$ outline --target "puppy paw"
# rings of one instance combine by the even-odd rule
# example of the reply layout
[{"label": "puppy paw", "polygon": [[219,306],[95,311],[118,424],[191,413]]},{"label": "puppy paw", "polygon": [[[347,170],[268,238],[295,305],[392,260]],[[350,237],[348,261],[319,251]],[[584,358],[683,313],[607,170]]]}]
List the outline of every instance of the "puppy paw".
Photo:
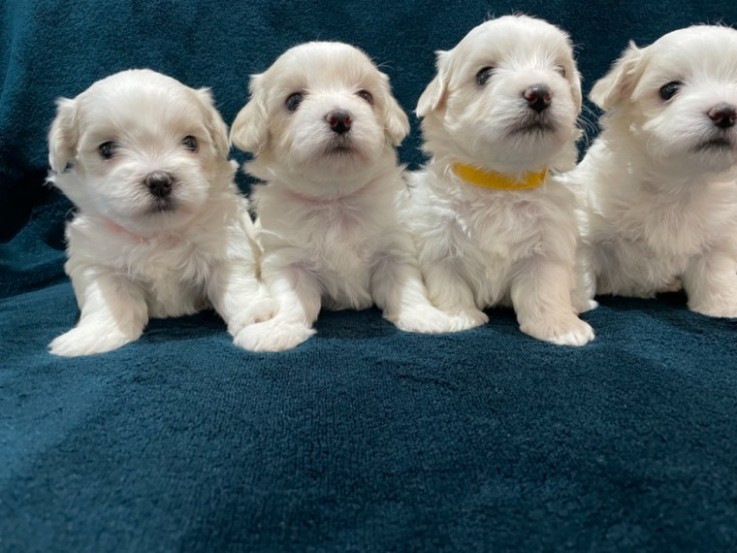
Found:
[{"label": "puppy paw", "polygon": [[489,320],[488,316],[484,312],[474,308],[467,309],[464,309],[451,314],[450,315],[453,331],[462,331],[478,327],[486,324]]},{"label": "puppy paw", "polygon": [[75,327],[75,328],[59,336],[52,341],[49,346],[50,353],[60,356],[69,357],[83,356],[107,352],[118,348],[126,344],[136,340],[139,336],[127,336],[117,331],[100,332],[100,329],[92,329],[81,327]]},{"label": "puppy paw", "polygon": [[270,298],[264,298],[251,303],[231,320],[228,326],[228,330],[232,336],[238,335],[241,330],[250,325],[266,322],[276,316],[278,310],[278,306],[277,302]]},{"label": "puppy paw", "polygon": [[721,318],[737,318],[737,303],[727,303],[719,305],[712,304],[689,305],[689,308],[693,311],[710,317]]},{"label": "puppy paw", "polygon": [[401,330],[409,332],[424,333],[432,334],[450,332],[454,330],[454,326],[453,319],[438,309],[429,305],[425,306],[416,306],[411,309],[404,310],[396,316],[388,315],[384,315],[388,320],[393,323]]},{"label": "puppy paw", "polygon": [[524,323],[520,325],[520,329],[525,333],[535,338],[558,345],[579,346],[584,345],[594,339],[595,334],[591,326],[577,317],[572,316],[554,320],[539,320],[532,323]]},{"label": "puppy paw", "polygon": [[583,298],[577,301],[574,301],[573,305],[574,311],[578,314],[587,312],[595,309],[599,306],[598,302],[592,299],[583,299]]},{"label": "puppy paw", "polygon": [[276,352],[292,349],[312,336],[316,331],[305,324],[279,321],[275,318],[267,321],[246,326],[235,335],[234,340],[235,345],[250,351],[259,352]]}]

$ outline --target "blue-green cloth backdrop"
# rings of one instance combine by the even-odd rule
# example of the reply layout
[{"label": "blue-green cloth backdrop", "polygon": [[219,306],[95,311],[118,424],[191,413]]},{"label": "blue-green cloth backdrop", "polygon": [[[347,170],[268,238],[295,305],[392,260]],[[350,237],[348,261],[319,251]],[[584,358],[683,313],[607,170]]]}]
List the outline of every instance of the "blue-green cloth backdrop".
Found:
[{"label": "blue-green cloth backdrop", "polygon": [[[256,355],[234,348],[222,322],[212,314],[152,322],[140,341],[109,354],[74,360],[51,357],[45,349],[50,339],[74,325],[78,310],[63,270],[63,226],[72,206],[44,183],[47,153],[45,139],[57,96],[74,96],[103,76],[129,67],[152,67],[194,86],[210,86],[226,121],[230,122],[245,101],[248,74],[261,71],[288,46],[314,39],[350,41],[366,50],[390,76],[399,101],[409,113],[433,74],[434,50],[449,48],[484,18],[518,11],[546,18],[571,32],[587,91],[632,38],[643,45],[678,27],[701,22],[737,24],[735,0],[583,2],[571,0],[478,2],[312,1],[5,1],[0,7],[0,552],[439,551],[737,552],[737,322],[692,315],[678,293],[650,301],[601,298],[601,308],[585,316],[598,332],[596,341],[581,349],[555,347],[521,335],[511,310],[491,310],[488,325],[465,333],[432,337],[400,333],[374,310],[321,314],[317,336],[289,353]],[[402,160],[414,168],[420,163],[418,121],[412,115],[413,131],[399,152]]]}]

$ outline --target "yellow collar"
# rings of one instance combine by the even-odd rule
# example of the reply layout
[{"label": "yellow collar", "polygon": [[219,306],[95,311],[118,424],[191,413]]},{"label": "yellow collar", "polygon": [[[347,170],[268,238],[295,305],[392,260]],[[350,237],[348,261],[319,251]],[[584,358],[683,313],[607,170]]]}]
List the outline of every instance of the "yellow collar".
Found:
[{"label": "yellow collar", "polygon": [[455,163],[452,167],[455,174],[464,181],[470,184],[489,189],[515,191],[533,189],[537,188],[541,185],[547,174],[547,169],[537,172],[526,173],[519,181],[497,172],[484,170],[474,166],[460,163]]}]

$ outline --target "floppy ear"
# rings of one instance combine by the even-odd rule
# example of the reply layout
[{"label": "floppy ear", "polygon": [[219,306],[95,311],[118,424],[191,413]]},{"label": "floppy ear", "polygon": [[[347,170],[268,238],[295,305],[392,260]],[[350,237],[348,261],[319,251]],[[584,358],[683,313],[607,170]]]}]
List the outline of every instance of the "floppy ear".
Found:
[{"label": "floppy ear", "polygon": [[629,99],[641,76],[644,68],[643,58],[645,49],[638,49],[635,43],[631,41],[622,55],[613,65],[609,73],[595,83],[589,96],[594,103],[604,110],[610,109]]},{"label": "floppy ear", "polygon": [[420,96],[415,112],[418,117],[422,118],[430,112],[438,109],[445,103],[447,95],[447,84],[449,59],[449,52],[443,51],[436,51],[436,57],[437,74]]},{"label": "floppy ear", "polygon": [[76,157],[79,135],[77,117],[77,105],[75,99],[59,98],[57,101],[57,114],[51,126],[48,137],[49,153],[49,163],[52,170],[57,173],[63,172],[70,161]]},{"label": "floppy ear", "polygon": [[250,100],[239,112],[231,127],[230,138],[231,143],[241,150],[258,155],[266,145],[268,137],[267,115],[262,81],[263,75],[252,75],[250,82]]},{"label": "floppy ear", "polygon": [[227,159],[230,149],[227,127],[217,109],[215,108],[213,98],[209,88],[200,88],[196,92],[206,111],[206,127],[218,154]]},{"label": "floppy ear", "polygon": [[392,94],[388,76],[381,72],[381,86],[383,93],[384,100],[383,117],[387,136],[393,146],[398,146],[408,134],[410,129],[409,121],[406,114]]}]

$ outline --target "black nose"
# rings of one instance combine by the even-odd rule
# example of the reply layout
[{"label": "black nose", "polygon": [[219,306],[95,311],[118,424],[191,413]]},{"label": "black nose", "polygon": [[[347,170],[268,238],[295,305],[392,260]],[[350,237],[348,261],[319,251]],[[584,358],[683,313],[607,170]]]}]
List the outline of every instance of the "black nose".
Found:
[{"label": "black nose", "polygon": [[523,96],[528,103],[528,106],[536,112],[540,113],[549,107],[552,100],[552,96],[549,87],[543,84],[536,84],[529,87],[523,92]]},{"label": "black nose", "polygon": [[173,179],[170,173],[162,171],[154,171],[147,176],[144,182],[153,196],[160,198],[165,198],[171,194],[173,183]]},{"label": "black nose", "polygon": [[733,105],[726,103],[719,103],[711,108],[707,113],[708,117],[713,121],[714,125],[722,129],[732,128],[737,120],[737,108]]},{"label": "black nose", "polygon": [[343,134],[349,131],[351,127],[352,120],[351,116],[347,111],[337,110],[327,114],[326,119],[332,131],[339,134]]}]

